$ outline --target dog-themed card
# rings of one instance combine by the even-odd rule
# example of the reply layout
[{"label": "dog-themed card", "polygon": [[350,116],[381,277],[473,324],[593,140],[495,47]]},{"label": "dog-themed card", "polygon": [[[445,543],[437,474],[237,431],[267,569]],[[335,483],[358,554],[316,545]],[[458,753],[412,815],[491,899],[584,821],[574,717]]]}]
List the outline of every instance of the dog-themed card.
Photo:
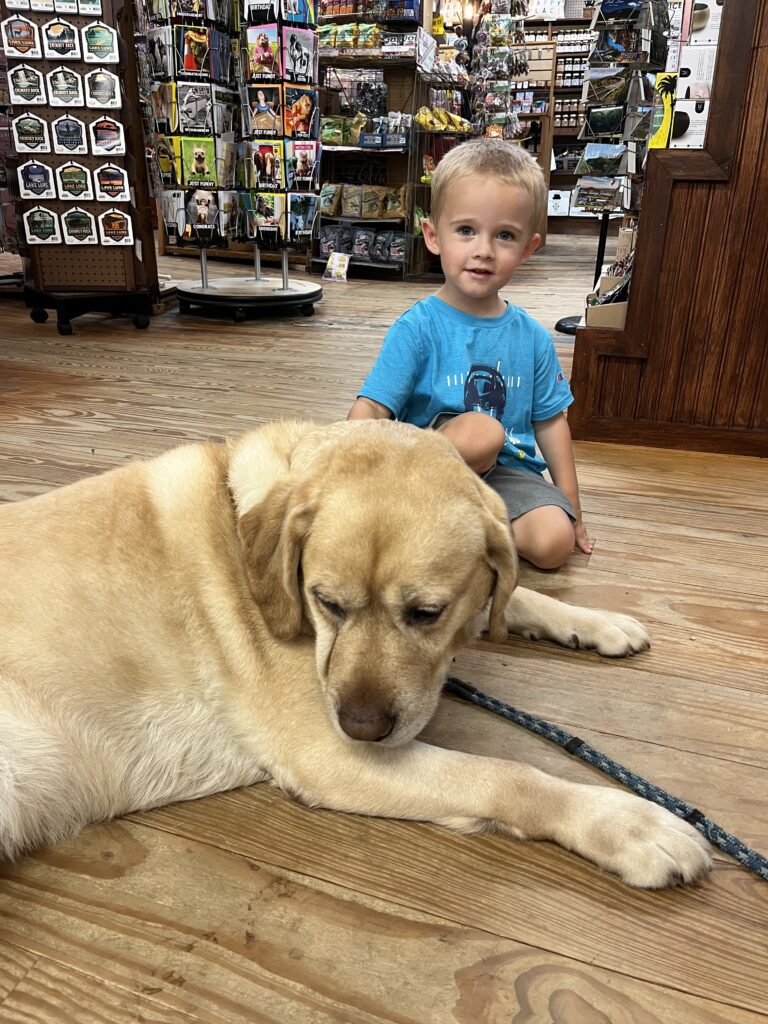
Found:
[{"label": "dog-themed card", "polygon": [[283,130],[282,107],[282,86],[255,85],[247,88],[248,107],[247,122],[245,128],[247,134],[254,138],[273,138],[282,134]]},{"label": "dog-themed card", "polygon": [[251,81],[273,81],[281,77],[280,50],[277,24],[266,24],[257,26],[252,26],[247,29],[247,47],[249,59],[249,72],[248,76]]},{"label": "dog-themed card", "polygon": [[317,37],[315,32],[309,29],[296,28],[292,26],[283,26],[282,31],[282,42],[283,76],[288,81],[299,84],[310,84],[317,81],[318,71],[318,58]]},{"label": "dog-themed card", "polygon": [[284,133],[287,138],[296,139],[307,139],[316,138],[318,134],[318,94],[316,89],[312,88],[286,85],[284,89]]},{"label": "dog-themed card", "polygon": [[214,189],[218,186],[214,137],[200,138],[181,137],[181,147],[183,184],[191,188]]},{"label": "dog-themed card", "polygon": [[285,204],[286,196],[281,193],[247,193],[242,196],[246,218],[245,222],[247,238],[258,239],[268,244],[275,244],[283,240],[285,229]]},{"label": "dog-themed card", "polygon": [[317,206],[317,196],[313,194],[301,194],[291,193],[288,198],[289,205],[288,212],[288,240],[299,243],[307,241],[311,234],[312,226]]},{"label": "dog-themed card", "polygon": [[307,192],[314,191],[317,185],[319,160],[319,144],[315,141],[287,141],[286,146],[286,188],[292,192]]},{"label": "dog-themed card", "polygon": [[284,148],[282,140],[274,140],[264,141],[260,140],[249,144],[249,152],[246,169],[246,187],[250,188],[271,190],[284,188]]},{"label": "dog-themed card", "polygon": [[210,78],[210,61],[209,30],[202,25],[176,25],[174,29],[175,38],[176,76],[180,78]]},{"label": "dog-themed card", "polygon": [[185,219],[184,238],[192,240],[196,238],[209,240],[218,235],[219,217],[218,192],[202,189],[191,189],[185,195]]}]

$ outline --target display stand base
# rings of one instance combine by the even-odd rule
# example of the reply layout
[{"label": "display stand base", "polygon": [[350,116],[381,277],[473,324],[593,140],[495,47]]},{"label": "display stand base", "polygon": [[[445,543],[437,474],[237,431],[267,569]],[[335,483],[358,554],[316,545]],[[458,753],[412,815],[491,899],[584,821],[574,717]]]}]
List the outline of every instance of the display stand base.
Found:
[{"label": "display stand base", "polygon": [[231,313],[234,323],[243,322],[251,314],[262,312],[272,313],[281,310],[298,310],[305,316],[314,315],[314,303],[322,298],[322,287],[315,283],[289,279],[287,289],[278,278],[245,279],[236,277],[222,277],[205,287],[198,281],[189,280],[176,282],[176,290],[180,313],[203,313],[207,310],[225,310]]},{"label": "display stand base", "polygon": [[150,292],[88,293],[48,293],[29,288],[24,288],[24,299],[27,307],[31,309],[30,318],[36,323],[45,323],[49,318],[48,310],[56,311],[58,332],[62,335],[71,335],[73,331],[71,320],[84,314],[97,312],[108,313],[114,316],[132,315],[134,326],[138,329],[147,329],[156,299]]}]

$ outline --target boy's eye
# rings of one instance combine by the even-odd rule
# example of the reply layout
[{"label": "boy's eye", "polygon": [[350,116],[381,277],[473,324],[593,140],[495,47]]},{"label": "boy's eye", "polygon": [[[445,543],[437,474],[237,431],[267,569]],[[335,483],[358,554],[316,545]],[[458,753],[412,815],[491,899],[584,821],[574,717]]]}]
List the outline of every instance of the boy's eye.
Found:
[{"label": "boy's eye", "polygon": [[499,233],[499,239],[503,241],[514,241],[514,233],[507,231],[503,231]]},{"label": "boy's eye", "polygon": [[468,236],[472,234],[472,228],[466,225],[462,225],[457,229],[459,234],[463,236]]}]

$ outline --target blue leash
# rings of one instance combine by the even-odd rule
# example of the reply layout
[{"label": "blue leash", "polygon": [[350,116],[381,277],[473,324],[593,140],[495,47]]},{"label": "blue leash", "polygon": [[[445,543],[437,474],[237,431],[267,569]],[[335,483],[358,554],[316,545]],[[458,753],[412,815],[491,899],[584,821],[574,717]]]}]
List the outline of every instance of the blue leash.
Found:
[{"label": "blue leash", "polygon": [[711,843],[764,880],[768,882],[768,859],[706,817],[702,812],[647,781],[606,756],[579,738],[552,724],[491,697],[460,679],[448,676],[444,685],[444,692],[467,702],[495,713],[560,746],[568,753],[591,765],[632,790],[642,797],[663,807],[690,824]]}]

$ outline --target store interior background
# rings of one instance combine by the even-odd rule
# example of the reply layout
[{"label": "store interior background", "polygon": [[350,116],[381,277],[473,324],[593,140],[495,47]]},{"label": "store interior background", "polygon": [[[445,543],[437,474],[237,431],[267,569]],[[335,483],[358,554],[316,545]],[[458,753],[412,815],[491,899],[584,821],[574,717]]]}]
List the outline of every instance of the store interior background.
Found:
[{"label": "store interior background", "polygon": [[[768,932],[765,885],[722,854],[702,886],[655,893],[633,892],[557,847],[496,837],[456,837],[436,827],[308,810],[263,785],[94,827],[73,840],[0,868],[0,1020],[97,1024],[286,1021],[410,1024],[613,1021],[766,1024]],[[725,11],[707,145],[702,151],[660,151],[648,165],[632,291],[623,328],[584,327],[575,337],[554,333],[559,318],[583,310],[594,279],[598,218],[551,218],[546,246],[522,267],[504,294],[550,329],[578,399],[573,424],[585,522],[596,549],[553,573],[531,573],[527,583],[568,602],[625,611],[645,621],[654,637],[651,652],[622,662],[516,639],[497,647],[483,641],[456,661],[457,674],[514,705],[561,725],[699,808],[755,848],[768,853],[768,712],[766,643],[768,528],[766,345],[768,225],[768,1],[729,0]],[[54,320],[35,325],[15,285],[0,304],[0,500],[20,500],[182,443],[224,439],[279,417],[343,419],[392,319],[435,288],[436,282],[351,273],[347,282],[325,282],[314,314],[257,315],[237,325],[229,314],[181,315],[169,294],[146,330],[102,312],[75,317],[71,336],[57,333]],[[602,784],[592,770],[503,721],[445,699],[425,736],[439,745],[525,761],[563,778]],[[197,274],[197,257],[161,251],[156,259],[163,284]],[[253,263],[210,257],[210,279],[253,276]],[[1,253],[0,275],[19,271],[19,256]],[[280,259],[264,256],[263,273],[279,283]],[[620,217],[609,230],[605,261],[614,259]],[[303,279],[302,261],[291,255],[290,275]]]}]

